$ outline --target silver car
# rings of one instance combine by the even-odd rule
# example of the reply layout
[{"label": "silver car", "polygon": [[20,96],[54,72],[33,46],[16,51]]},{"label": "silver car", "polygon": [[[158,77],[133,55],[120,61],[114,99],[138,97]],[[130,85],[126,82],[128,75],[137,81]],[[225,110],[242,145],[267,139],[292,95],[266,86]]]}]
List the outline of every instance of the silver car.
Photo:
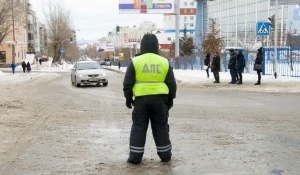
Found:
[{"label": "silver car", "polygon": [[102,86],[107,86],[108,84],[108,80],[106,74],[99,64],[95,61],[80,61],[76,63],[75,64],[74,69],[70,69],[72,70],[71,75],[71,79],[72,85],[79,86],[82,84],[95,84],[100,85],[101,82],[104,85]]}]

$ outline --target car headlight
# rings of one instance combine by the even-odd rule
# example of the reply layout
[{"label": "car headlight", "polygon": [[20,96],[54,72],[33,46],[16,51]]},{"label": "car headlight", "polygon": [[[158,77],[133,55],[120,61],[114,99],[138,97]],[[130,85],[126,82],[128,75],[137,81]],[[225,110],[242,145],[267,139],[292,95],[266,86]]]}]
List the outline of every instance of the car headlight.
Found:
[{"label": "car headlight", "polygon": [[87,77],[87,75],[79,75],[79,77]]},{"label": "car headlight", "polygon": [[104,74],[103,72],[102,76],[106,76],[105,72]]}]

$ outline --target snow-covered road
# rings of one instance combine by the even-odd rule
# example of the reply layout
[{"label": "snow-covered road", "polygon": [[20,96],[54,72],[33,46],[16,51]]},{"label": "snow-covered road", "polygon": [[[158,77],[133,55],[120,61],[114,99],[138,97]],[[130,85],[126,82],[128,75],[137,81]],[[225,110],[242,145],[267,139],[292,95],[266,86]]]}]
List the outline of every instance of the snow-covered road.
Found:
[{"label": "snow-covered road", "polygon": [[[146,174],[177,175],[220,174],[277,174],[281,172],[294,175],[299,174],[300,151],[300,127],[299,94],[273,93],[256,93],[228,90],[218,90],[213,83],[213,88],[186,87],[179,85],[177,97],[174,101],[174,106],[170,112],[170,133],[173,146],[173,160],[169,163],[161,163],[158,158],[150,127],[147,136],[146,150],[142,164],[138,166],[128,165],[126,161],[129,150],[129,138],[131,123],[131,110],[126,108],[122,90],[123,74],[108,71],[109,82],[108,87],[85,86],[78,88],[71,85],[69,73],[55,73],[48,79],[42,79],[38,76],[26,82],[0,83],[0,90],[1,97],[0,106],[0,140],[0,174],[20,174],[24,175],[39,174],[106,174]],[[42,75],[46,73],[36,73]]]}]

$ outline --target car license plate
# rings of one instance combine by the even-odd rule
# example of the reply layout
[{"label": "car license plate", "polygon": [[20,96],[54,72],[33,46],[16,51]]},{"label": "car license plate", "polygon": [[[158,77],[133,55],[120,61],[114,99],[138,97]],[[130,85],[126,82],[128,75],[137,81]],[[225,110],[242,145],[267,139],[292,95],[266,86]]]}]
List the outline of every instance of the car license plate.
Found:
[{"label": "car license plate", "polygon": [[92,82],[96,81],[100,81],[99,80],[98,78],[89,78],[89,81],[94,81]]}]

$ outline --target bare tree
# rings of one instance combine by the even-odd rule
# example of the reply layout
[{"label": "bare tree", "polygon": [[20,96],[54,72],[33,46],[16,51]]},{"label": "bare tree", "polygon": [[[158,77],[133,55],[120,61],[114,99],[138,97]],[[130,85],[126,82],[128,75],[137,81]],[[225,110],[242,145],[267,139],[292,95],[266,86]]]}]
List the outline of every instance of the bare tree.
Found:
[{"label": "bare tree", "polygon": [[245,34],[244,32],[240,32],[238,35],[238,41],[240,45],[243,48],[244,52],[248,55],[250,52],[254,52],[263,44],[255,42],[257,35],[256,37],[256,32],[254,31],[248,31],[247,34],[247,38],[245,38]]},{"label": "bare tree", "polygon": [[175,56],[175,42],[173,41],[170,46],[169,51],[169,56],[174,58]]},{"label": "bare tree", "polygon": [[[59,49],[63,46],[61,45],[64,45],[66,49],[70,43],[69,43],[68,39],[72,37],[71,35],[72,27],[72,21],[70,13],[70,11],[64,7],[63,1],[55,0],[49,0],[48,10],[44,12],[46,19],[47,30],[48,38],[48,49],[49,55],[53,57],[53,61],[55,62],[59,60],[60,53]],[[66,52],[72,51],[73,50],[66,50]]]},{"label": "bare tree", "polygon": [[217,29],[216,22],[216,20],[211,18],[210,21],[211,22],[209,26],[210,30],[210,31],[207,35],[205,40],[203,40],[202,46],[202,50],[205,52],[209,52],[211,53],[215,51],[221,52],[224,46],[224,42],[223,37],[220,36],[220,29]]},{"label": "bare tree", "polygon": [[[24,6],[25,3],[19,0],[0,0],[0,44],[4,39],[4,38],[8,36],[13,30],[13,25],[19,24],[23,24],[23,21],[26,21],[26,15],[23,14],[22,11],[24,12],[25,7]],[[16,26],[15,31],[19,30],[18,26],[17,28]],[[27,26],[23,26],[23,28],[25,27]]]},{"label": "bare tree", "polygon": [[78,47],[74,44],[69,44],[71,45],[67,45],[65,56],[66,60],[70,61],[75,62],[76,59],[80,57],[80,52],[79,47]]}]

